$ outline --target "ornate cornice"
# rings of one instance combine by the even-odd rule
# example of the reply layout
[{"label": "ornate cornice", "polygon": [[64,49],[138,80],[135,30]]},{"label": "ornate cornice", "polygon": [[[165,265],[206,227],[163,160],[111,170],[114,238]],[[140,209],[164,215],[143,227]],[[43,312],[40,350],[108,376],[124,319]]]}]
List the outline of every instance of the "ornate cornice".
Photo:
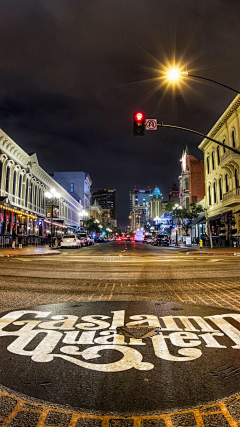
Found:
[{"label": "ornate cornice", "polygon": [[[227,121],[234,113],[236,117],[237,115],[237,110],[240,105],[240,95],[238,94],[234,99],[232,102],[215,124],[212,128],[207,135],[209,137],[214,139],[214,138],[221,129],[225,124],[225,128],[227,128]],[[212,143],[212,142],[205,138],[199,145],[198,147],[203,151],[207,144]]]}]

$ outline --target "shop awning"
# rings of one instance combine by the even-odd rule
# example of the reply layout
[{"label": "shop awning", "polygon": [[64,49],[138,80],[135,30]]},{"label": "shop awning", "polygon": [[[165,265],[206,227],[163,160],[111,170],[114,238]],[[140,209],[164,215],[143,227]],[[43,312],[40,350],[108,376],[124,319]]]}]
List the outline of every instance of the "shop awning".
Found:
[{"label": "shop awning", "polygon": [[209,217],[209,221],[219,220],[220,219],[222,215],[220,214],[212,217]]},{"label": "shop awning", "polygon": [[206,222],[206,220],[205,213],[201,213],[198,217],[196,221],[196,224],[202,224]]}]

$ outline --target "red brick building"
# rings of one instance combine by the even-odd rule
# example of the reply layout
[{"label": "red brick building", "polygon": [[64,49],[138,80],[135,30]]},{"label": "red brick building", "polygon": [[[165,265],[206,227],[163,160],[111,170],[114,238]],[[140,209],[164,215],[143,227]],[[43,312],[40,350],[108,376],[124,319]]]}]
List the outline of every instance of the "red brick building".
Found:
[{"label": "red brick building", "polygon": [[189,204],[194,203],[200,202],[204,198],[205,194],[204,164],[204,160],[199,160],[193,156],[189,154],[187,146],[186,149],[183,153],[181,161],[181,167],[182,171],[179,177],[179,195],[180,203],[183,207],[188,208]]},{"label": "red brick building", "polygon": [[179,201],[179,192],[178,188],[176,184],[173,184],[172,190],[169,194],[169,201]]}]

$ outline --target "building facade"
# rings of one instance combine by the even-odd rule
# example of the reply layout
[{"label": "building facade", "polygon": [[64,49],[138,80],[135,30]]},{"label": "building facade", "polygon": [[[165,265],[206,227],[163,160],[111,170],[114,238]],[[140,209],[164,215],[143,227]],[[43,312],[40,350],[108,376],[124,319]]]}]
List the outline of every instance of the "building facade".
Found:
[{"label": "building facade", "polygon": [[206,139],[204,139],[198,147],[204,152],[205,180],[205,189],[206,193],[205,202],[206,210],[210,225],[210,231],[214,239],[219,240],[228,244],[232,244],[233,239],[240,235],[240,192],[239,183],[240,161],[240,96],[238,94],[207,135],[208,136],[228,146],[235,148],[239,153],[235,153],[224,147]]},{"label": "building facade", "polygon": [[149,210],[149,219],[154,221],[155,218],[158,217],[160,218],[165,212],[165,203],[163,203],[163,196],[159,188],[157,187],[155,187],[155,188],[151,196],[150,195]]},{"label": "building facade", "polygon": [[92,180],[87,172],[79,171],[67,171],[63,172],[54,172],[53,176],[54,180],[58,182],[74,199],[83,205],[84,210],[90,212],[91,198],[91,190]]},{"label": "building facade", "polygon": [[47,213],[48,201],[45,196],[45,192],[53,189],[60,194],[60,199],[51,201],[53,210],[53,203],[55,216],[53,224],[55,229],[62,229],[68,227],[77,227],[79,224],[79,215],[83,207],[62,187],[48,174],[40,167],[36,154],[28,154],[10,138],[7,134],[0,130],[0,235],[8,235],[12,233],[12,228],[15,227],[17,231],[20,227],[25,235],[32,235],[41,236],[47,231],[51,230],[51,222],[47,217]]},{"label": "building facade", "polygon": [[94,205],[95,201],[98,205],[100,205],[103,210],[108,209],[110,210],[110,218],[112,219],[116,219],[116,190],[109,190],[103,189],[105,190],[99,190],[92,193],[92,204]]},{"label": "building facade", "polygon": [[179,202],[179,192],[178,188],[176,184],[173,184],[172,190],[169,194],[169,201],[174,202],[174,201]]},{"label": "building facade", "polygon": [[183,152],[181,162],[181,174],[179,177],[179,200],[181,206],[187,209],[191,203],[197,203],[201,201],[205,196],[204,173],[204,161],[196,159],[194,156],[190,155],[187,148]]},{"label": "building facade", "polygon": [[149,186],[148,189],[140,189],[134,188],[134,190],[129,192],[129,218],[131,222],[131,229],[134,230],[138,228],[140,229],[141,227],[145,226],[147,220],[149,216],[149,204],[150,202],[151,190]]}]

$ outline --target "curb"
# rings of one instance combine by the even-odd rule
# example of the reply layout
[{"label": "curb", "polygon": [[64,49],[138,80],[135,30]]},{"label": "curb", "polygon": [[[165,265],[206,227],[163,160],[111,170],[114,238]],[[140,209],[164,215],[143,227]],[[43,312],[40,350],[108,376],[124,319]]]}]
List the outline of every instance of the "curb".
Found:
[{"label": "curb", "polygon": [[62,253],[58,251],[53,253],[51,252],[42,253],[34,254],[5,254],[0,254],[0,256],[1,258],[6,257],[6,258],[19,257],[26,257],[43,256],[50,256],[59,255]]},{"label": "curb", "polygon": [[232,253],[226,252],[222,253],[214,252],[196,252],[192,251],[190,252],[186,252],[186,255],[190,255],[190,254],[195,256],[196,255],[203,255],[216,256],[214,255],[219,256],[240,256],[240,255],[239,251],[238,253]]}]

